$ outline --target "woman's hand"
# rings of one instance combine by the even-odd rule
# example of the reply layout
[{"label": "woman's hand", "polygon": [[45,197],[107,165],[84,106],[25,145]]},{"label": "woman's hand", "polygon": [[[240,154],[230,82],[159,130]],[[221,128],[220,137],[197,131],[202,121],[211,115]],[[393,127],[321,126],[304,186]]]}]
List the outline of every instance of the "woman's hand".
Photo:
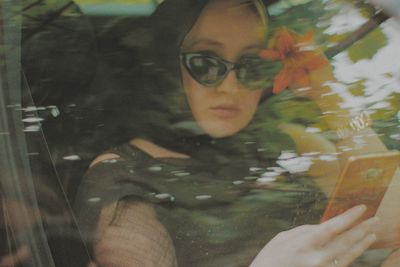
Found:
[{"label": "woman's hand", "polygon": [[382,267],[397,267],[399,266],[400,258],[400,249],[398,249],[391,253],[387,259],[384,262],[381,266]]},{"label": "woman's hand", "polygon": [[249,267],[285,267],[289,266],[294,267],[344,267],[349,265],[375,242],[377,236],[371,231],[379,220],[375,217],[359,223],[359,219],[366,209],[365,205],[361,205],[352,208],[346,212],[319,225],[305,225],[280,233],[267,244],[260,252]]}]

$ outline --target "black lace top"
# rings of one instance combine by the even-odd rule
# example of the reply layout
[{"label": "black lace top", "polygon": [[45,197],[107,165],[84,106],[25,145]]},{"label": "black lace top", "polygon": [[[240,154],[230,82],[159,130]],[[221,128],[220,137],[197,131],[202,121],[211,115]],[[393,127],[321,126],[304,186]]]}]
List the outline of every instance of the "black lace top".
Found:
[{"label": "black lace top", "polygon": [[[106,160],[92,167],[85,177],[78,193],[76,204],[80,224],[84,233],[91,237],[100,211],[103,206],[126,197],[136,197],[154,204],[159,219],[171,236],[176,250],[179,266],[247,266],[265,244],[279,232],[301,224],[318,222],[325,198],[313,185],[309,179],[300,175],[290,175],[272,163],[250,154],[235,154],[232,149],[231,154],[221,153],[217,147],[223,145],[214,140],[200,143],[194,157],[190,159],[154,159],[135,147],[127,145],[108,151],[120,155],[119,159]],[[248,150],[252,150],[256,144],[248,142]]]}]

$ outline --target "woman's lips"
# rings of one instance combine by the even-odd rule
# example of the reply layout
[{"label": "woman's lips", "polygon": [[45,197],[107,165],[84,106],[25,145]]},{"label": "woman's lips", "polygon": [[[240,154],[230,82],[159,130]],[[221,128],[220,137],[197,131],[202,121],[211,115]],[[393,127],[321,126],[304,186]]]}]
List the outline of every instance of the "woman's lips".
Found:
[{"label": "woman's lips", "polygon": [[240,112],[240,108],[234,105],[218,105],[210,108],[214,114],[218,117],[223,118],[231,118],[237,116]]}]

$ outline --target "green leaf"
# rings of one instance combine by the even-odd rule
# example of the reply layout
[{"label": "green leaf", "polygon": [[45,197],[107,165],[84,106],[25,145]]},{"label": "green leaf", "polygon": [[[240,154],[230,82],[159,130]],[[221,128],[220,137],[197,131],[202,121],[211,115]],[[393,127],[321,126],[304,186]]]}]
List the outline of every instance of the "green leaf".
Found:
[{"label": "green leaf", "polygon": [[363,84],[368,80],[364,79],[361,79],[354,83],[349,87],[349,92],[354,96],[364,96],[365,85]]},{"label": "green leaf", "polygon": [[355,43],[352,47],[348,49],[348,54],[350,59],[354,62],[364,59],[372,59],[375,54],[382,48],[387,45],[388,40],[386,36],[379,27],[372,32],[368,35],[359,41]]}]

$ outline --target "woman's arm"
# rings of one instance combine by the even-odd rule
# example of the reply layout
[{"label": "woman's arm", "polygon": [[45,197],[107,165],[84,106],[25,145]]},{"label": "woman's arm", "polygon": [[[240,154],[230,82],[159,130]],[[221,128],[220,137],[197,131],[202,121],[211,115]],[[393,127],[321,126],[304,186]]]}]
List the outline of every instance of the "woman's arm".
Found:
[{"label": "woman's arm", "polygon": [[[103,208],[101,212],[97,227],[94,245],[94,254],[96,263],[91,263],[90,267],[173,267],[178,266],[173,243],[167,231],[159,221],[152,205],[148,203],[134,199],[124,199]],[[165,149],[143,139],[137,138],[131,140],[131,144],[137,147],[154,158],[161,158],[165,157],[186,159],[188,156]],[[102,161],[119,158],[119,154],[107,153],[99,156],[91,163],[90,168]]]},{"label": "woman's arm", "polygon": [[158,220],[153,207],[149,204],[142,201],[134,200],[122,200],[117,203],[111,204],[103,208],[98,224],[94,245],[94,252],[96,265],[100,267],[174,267],[178,265],[177,264],[174,247],[171,239],[165,228]]}]

